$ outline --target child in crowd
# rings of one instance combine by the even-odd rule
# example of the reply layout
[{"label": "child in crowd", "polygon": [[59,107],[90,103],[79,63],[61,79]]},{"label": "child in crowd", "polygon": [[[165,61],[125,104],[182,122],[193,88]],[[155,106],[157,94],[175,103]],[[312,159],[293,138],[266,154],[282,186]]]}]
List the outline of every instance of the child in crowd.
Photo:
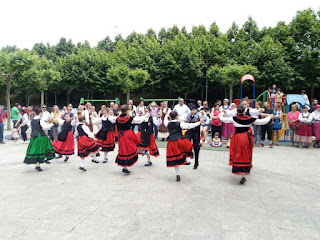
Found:
[{"label": "child in crowd", "polygon": [[213,137],[212,142],[210,145],[213,147],[222,147],[223,145],[223,143],[221,141],[220,136],[218,132],[217,131],[214,135],[214,139]]},{"label": "child in crowd", "polygon": [[12,130],[12,137],[14,140],[15,144],[19,144],[19,137],[20,139],[19,132],[19,128],[20,130],[19,126],[15,125],[13,129]]}]

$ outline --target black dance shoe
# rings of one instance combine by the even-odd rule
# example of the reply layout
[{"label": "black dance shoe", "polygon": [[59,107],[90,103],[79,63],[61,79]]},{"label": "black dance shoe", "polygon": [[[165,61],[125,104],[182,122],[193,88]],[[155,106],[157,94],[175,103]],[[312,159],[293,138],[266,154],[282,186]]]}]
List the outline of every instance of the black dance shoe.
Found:
[{"label": "black dance shoe", "polygon": [[92,159],[92,162],[97,163],[99,163],[99,160],[96,160]]},{"label": "black dance shoe", "polygon": [[198,165],[199,164],[195,164],[193,168],[195,171],[197,169]]},{"label": "black dance shoe", "polygon": [[244,176],[240,181],[241,184],[244,184],[246,182],[246,178]]},{"label": "black dance shoe", "polygon": [[88,171],[83,167],[79,167],[79,169],[83,171]]},{"label": "black dance shoe", "polygon": [[130,174],[130,171],[127,169],[122,169],[122,173]]},{"label": "black dance shoe", "polygon": [[176,175],[176,180],[177,182],[181,180],[180,175]]},{"label": "black dance shoe", "polygon": [[188,162],[184,165],[190,165],[191,163],[192,162]]},{"label": "black dance shoe", "polygon": [[152,162],[148,162],[143,166],[151,166],[152,164]]},{"label": "black dance shoe", "polygon": [[103,163],[107,163],[108,159],[109,158],[105,158],[103,161]]},{"label": "black dance shoe", "polygon": [[69,158],[70,157],[66,157],[64,160],[64,162],[67,162]]},{"label": "black dance shoe", "polygon": [[62,155],[60,154],[56,157],[57,159],[62,158]]},{"label": "black dance shoe", "polygon": [[142,152],[142,156],[145,156],[147,152],[147,150],[145,150]]},{"label": "black dance shoe", "polygon": [[47,164],[51,164],[51,162],[47,160],[43,161]]},{"label": "black dance shoe", "polygon": [[99,157],[100,155],[99,151],[97,154],[96,152],[96,157]]},{"label": "black dance shoe", "polygon": [[38,171],[44,171],[40,168],[42,167],[37,166],[34,168]]}]

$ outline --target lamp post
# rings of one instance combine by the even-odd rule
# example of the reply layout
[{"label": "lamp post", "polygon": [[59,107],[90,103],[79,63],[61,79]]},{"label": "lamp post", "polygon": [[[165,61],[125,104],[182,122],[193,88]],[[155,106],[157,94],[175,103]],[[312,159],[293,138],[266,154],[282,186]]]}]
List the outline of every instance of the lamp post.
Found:
[{"label": "lamp post", "polygon": [[207,73],[208,67],[206,67],[206,91],[205,98],[207,102],[208,100],[208,82]]}]

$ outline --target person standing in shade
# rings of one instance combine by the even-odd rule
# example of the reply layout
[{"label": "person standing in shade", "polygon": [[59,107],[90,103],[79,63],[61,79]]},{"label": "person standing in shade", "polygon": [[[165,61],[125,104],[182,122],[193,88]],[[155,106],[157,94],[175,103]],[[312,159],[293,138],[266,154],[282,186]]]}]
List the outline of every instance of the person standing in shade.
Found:
[{"label": "person standing in shade", "polygon": [[297,130],[297,128],[300,122],[299,123],[299,118],[300,112],[298,110],[298,106],[295,104],[294,103],[291,107],[291,111],[288,113],[287,118],[289,127],[290,135],[291,145],[294,146],[294,141]]},{"label": "person standing in shade", "polygon": [[24,142],[22,143],[27,143],[27,136],[26,132],[29,127],[30,121],[29,123],[29,118],[26,112],[24,111],[26,110],[20,109],[19,112],[21,116],[20,123],[19,121],[19,126],[21,130],[21,135],[23,139]]},{"label": "person standing in shade", "polygon": [[184,104],[184,99],[182,98],[179,99],[179,104],[175,105],[174,109],[172,110],[175,111],[176,111],[179,117],[180,118],[187,115],[189,112],[190,114],[190,110],[188,106]]},{"label": "person standing in shade", "polygon": [[301,143],[302,143],[306,144],[308,148],[311,148],[312,146],[312,134],[313,136],[312,127],[313,114],[309,112],[310,107],[308,105],[304,105],[303,108],[302,112],[299,116],[299,121],[300,121],[299,125],[297,129],[296,135],[296,139],[299,148],[302,148]]},{"label": "person standing in shade", "polygon": [[13,126],[15,126],[19,120],[20,116],[19,115],[19,110],[20,106],[19,103],[15,103],[14,107],[11,109],[12,116]]},{"label": "person standing in shade", "polygon": [[167,127],[165,126],[163,122],[166,115],[168,115],[171,111],[172,110],[168,107],[168,103],[169,102],[165,101],[161,103],[160,114],[162,122],[160,126],[159,127],[159,138],[161,138],[161,141],[165,141],[165,139],[167,139],[169,135],[169,131]]},{"label": "person standing in shade", "polygon": [[[279,102],[275,104],[274,112],[273,123],[273,134],[272,132],[273,138],[275,134],[276,135],[276,140],[277,138],[276,145],[279,146],[279,138],[280,138],[279,134],[280,134],[279,132],[282,128],[282,113]],[[273,142],[275,142],[274,139]]]},{"label": "person standing in shade", "polygon": [[[153,101],[149,106],[150,108],[150,116],[153,118],[158,118],[159,113],[159,109],[160,109],[158,105]],[[154,131],[154,135],[155,139],[158,139],[158,129],[159,127],[155,124],[153,124]]]},{"label": "person standing in shade", "polygon": [[[212,119],[211,123],[211,127],[212,139],[214,138],[214,134],[217,132],[218,132],[220,137],[222,134],[222,123],[219,117],[219,114],[223,111],[219,110],[220,108],[220,107],[219,103],[215,103],[214,107],[212,111],[211,118]],[[210,145],[212,146],[212,142]]]},{"label": "person standing in shade", "polygon": [[4,144],[5,143],[4,140],[4,129],[6,117],[6,114],[3,109],[0,108],[0,144]]},{"label": "person standing in shade", "polygon": [[[267,134],[267,139],[269,140],[270,148],[273,148],[273,143],[272,139],[273,139],[272,133],[273,127],[273,123],[272,119],[264,125],[261,125],[261,140],[260,147],[264,147],[264,143],[266,132]],[[266,114],[273,115],[273,111],[274,110],[270,109],[269,104],[270,103],[266,102],[264,104],[264,113]]]}]

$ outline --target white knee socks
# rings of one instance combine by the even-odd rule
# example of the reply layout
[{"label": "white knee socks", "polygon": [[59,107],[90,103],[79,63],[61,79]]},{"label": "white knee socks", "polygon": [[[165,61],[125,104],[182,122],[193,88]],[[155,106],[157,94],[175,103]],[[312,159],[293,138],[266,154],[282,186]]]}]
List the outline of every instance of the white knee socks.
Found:
[{"label": "white knee socks", "polygon": [[152,161],[151,160],[150,151],[147,151],[146,156],[147,154],[147,161],[148,163]]},{"label": "white knee socks", "polygon": [[85,158],[80,158],[80,167],[84,168],[84,164]]},{"label": "white knee socks", "polygon": [[104,159],[108,159],[108,152],[104,152]]},{"label": "white knee socks", "polygon": [[179,166],[177,166],[175,167],[176,173],[176,175],[180,175],[179,170]]},{"label": "white knee socks", "polygon": [[96,161],[96,153],[94,153],[91,155],[94,161]]}]

